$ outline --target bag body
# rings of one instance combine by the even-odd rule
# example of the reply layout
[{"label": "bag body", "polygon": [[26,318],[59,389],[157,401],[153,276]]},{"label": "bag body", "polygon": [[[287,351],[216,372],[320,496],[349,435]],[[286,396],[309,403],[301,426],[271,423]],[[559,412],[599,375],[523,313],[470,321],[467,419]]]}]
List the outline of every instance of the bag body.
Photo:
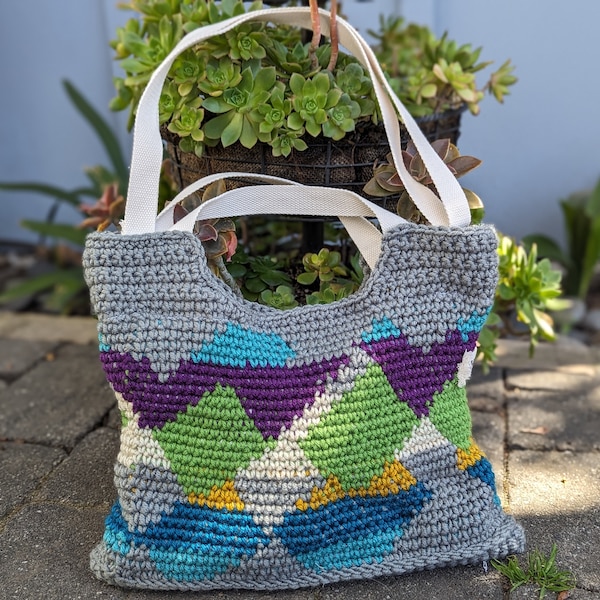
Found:
[{"label": "bag body", "polygon": [[172,232],[126,237],[110,234],[91,234],[85,252],[85,268],[99,322],[101,358],[108,379],[117,394],[124,424],[114,476],[119,498],[106,522],[104,539],[92,554],[92,569],[103,579],[125,586],[172,589],[241,588],[292,588],[342,580],[403,573],[419,569],[478,562],[522,550],[523,531],[500,507],[490,464],[473,441],[465,385],[475,353],[476,339],[494,297],[497,247],[493,230],[487,225],[454,231],[407,224],[385,235],[381,259],[356,295],[334,303],[280,311],[237,298],[206,266],[201,244],[188,232]]},{"label": "bag body", "polygon": [[[133,588],[193,590],[236,588],[257,589],[299,588],[343,580],[390,575],[499,558],[524,549],[524,531],[500,506],[490,463],[473,440],[465,387],[476,353],[476,340],[493,303],[497,272],[496,234],[491,226],[472,226],[465,194],[391,91],[365,42],[341,18],[338,22],[341,44],[355,52],[370,70],[399,177],[432,226],[410,224],[348,191],[301,186],[270,176],[270,185],[234,189],[208,201],[174,225],[173,206],[195,190],[228,173],[206,178],[183,191],[157,217],[158,177],[162,156],[156,108],[163,79],[176,56],[199,40],[257,17],[310,27],[309,9],[269,9],[192,31],[181,41],[152,77],[138,105],[125,218],[121,233],[99,232],[87,237],[83,263],[98,326],[101,363],[117,397],[123,423],[114,479],[118,498],[106,521],[105,535],[91,554],[91,569],[102,581]],[[338,215],[356,242],[368,266],[362,287],[350,297],[325,305],[303,306],[284,311],[245,301],[209,270],[201,243],[192,233],[195,220],[256,213]],[[402,118],[441,197],[411,179],[402,162],[397,116]],[[329,13],[320,11],[324,27]]]}]

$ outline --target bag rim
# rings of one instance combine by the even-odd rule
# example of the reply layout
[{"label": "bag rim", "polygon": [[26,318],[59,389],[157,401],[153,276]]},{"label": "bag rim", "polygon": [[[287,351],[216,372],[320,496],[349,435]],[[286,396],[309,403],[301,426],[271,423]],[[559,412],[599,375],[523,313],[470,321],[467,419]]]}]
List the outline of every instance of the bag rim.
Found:
[{"label": "bag rim", "polygon": [[158,231],[141,234],[123,234],[112,232],[94,232],[87,237],[91,240],[101,240],[108,235],[113,236],[112,241],[121,240],[124,244],[153,238],[173,237],[188,240],[197,254],[197,265],[203,278],[218,295],[224,296],[238,310],[248,315],[252,314],[261,318],[277,318],[277,320],[290,316],[296,317],[302,313],[315,313],[322,314],[335,313],[342,309],[363,303],[368,299],[370,292],[384,271],[389,270],[390,238],[400,235],[412,234],[424,236],[441,236],[462,237],[485,232],[495,234],[495,226],[485,223],[476,225],[458,226],[433,226],[407,222],[398,224],[383,234],[380,254],[373,269],[366,266],[367,271],[360,288],[347,297],[325,304],[301,305],[285,310],[261,304],[242,297],[211,271],[206,261],[206,255],[201,242],[191,231]]}]

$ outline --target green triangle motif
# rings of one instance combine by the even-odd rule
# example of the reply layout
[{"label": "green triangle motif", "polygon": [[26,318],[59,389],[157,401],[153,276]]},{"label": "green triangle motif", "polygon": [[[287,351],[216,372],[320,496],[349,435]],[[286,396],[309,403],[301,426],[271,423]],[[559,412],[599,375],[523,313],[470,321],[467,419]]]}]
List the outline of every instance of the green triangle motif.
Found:
[{"label": "green triangle motif", "polygon": [[166,423],[162,428],[154,428],[153,434],[169,460],[180,484],[187,495],[191,493],[208,495],[213,487],[221,487],[227,479],[232,479],[240,468],[246,468],[252,459],[261,457],[268,443],[249,418],[240,403],[233,388],[223,387],[217,384],[213,392],[206,392],[196,406],[189,406],[185,413],[180,413],[175,421]]},{"label": "green triangle motif", "polygon": [[472,430],[471,417],[467,401],[466,391],[464,387],[459,387],[456,379],[445,383],[442,391],[434,394],[429,416],[431,421],[439,432],[457,447],[466,451],[470,448]]},{"label": "green triangle motif", "polygon": [[315,425],[310,427],[306,439],[299,441],[300,447],[325,479],[332,475],[337,477],[345,491],[362,487],[367,488],[375,475],[382,476],[385,461],[391,463],[394,459],[394,450],[401,449],[419,421],[413,411],[404,403],[399,401],[379,364],[371,363],[363,375],[356,378],[353,389],[343,395],[341,400]]}]

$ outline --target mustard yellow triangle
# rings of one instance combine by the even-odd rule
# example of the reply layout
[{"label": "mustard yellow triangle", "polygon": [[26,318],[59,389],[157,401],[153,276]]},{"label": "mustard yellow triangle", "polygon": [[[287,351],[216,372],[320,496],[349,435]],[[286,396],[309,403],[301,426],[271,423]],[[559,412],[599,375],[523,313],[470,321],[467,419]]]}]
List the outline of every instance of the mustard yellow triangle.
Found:
[{"label": "mustard yellow triangle", "polygon": [[244,504],[234,487],[234,482],[228,478],[221,487],[213,486],[207,496],[201,493],[197,493],[191,492],[188,496],[188,501],[192,504],[196,503],[200,506],[219,510],[226,509],[230,511],[236,510],[240,511],[244,509]]}]

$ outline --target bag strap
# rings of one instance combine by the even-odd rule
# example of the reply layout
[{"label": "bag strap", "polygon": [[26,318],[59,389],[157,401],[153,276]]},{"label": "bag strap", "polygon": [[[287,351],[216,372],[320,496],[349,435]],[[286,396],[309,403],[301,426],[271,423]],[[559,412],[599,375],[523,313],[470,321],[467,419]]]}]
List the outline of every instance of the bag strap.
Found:
[{"label": "bag strap", "polygon": [[[258,174],[240,173],[233,172],[209,175],[185,188],[158,216],[156,222],[157,230],[170,230],[191,231],[198,220],[213,219],[237,215],[280,214],[282,205],[285,205],[284,213],[291,215],[299,215],[332,216],[332,210],[343,224],[369,266],[373,269],[381,252],[382,234],[367,218],[376,218],[384,233],[400,223],[407,223],[401,217],[372,203],[352,191],[318,186],[305,186],[286,179]],[[191,194],[216,180],[226,177],[241,177],[261,180],[272,181],[273,185],[255,185],[230,190],[201,204],[173,225],[173,212],[175,205]],[[336,201],[331,203],[334,195]]]},{"label": "bag strap", "polygon": [[[433,225],[464,226],[470,223],[470,214],[466,198],[456,179],[435,152],[406,109],[392,91],[371,49],[355,30],[342,19],[337,19],[340,43],[356,56],[369,72],[378,99],[396,168],[409,194],[419,209]],[[310,8],[278,8],[251,12],[225,21],[193,30],[182,39],[154,72],[140,100],[134,128],[134,139],[125,217],[122,228],[123,234],[137,234],[155,231],[162,147],[159,128],[158,105],[163,83],[173,62],[180,53],[203,40],[222,34],[243,23],[250,21],[267,21],[311,28]],[[398,115],[401,117],[440,195],[441,200],[429,189],[412,178],[402,161]],[[319,10],[324,35],[329,35],[330,16],[327,11]],[[329,202],[335,204],[339,191],[329,188]],[[280,201],[277,212],[285,214],[285,204]],[[335,215],[341,210],[333,208],[330,214]],[[347,196],[343,193],[340,197],[342,204]]]},{"label": "bag strap", "polygon": [[[163,231],[171,228],[173,224],[173,214],[175,206],[197,191],[219,180],[232,179],[255,179],[266,183],[294,185],[298,186],[303,185],[294,181],[276,176],[267,175],[259,173],[235,172],[224,172],[207,175],[189,185],[178,193],[172,200],[168,202],[156,218],[155,227],[156,231]],[[278,207],[277,212],[282,208]],[[226,215],[229,216],[239,216],[237,215]]]}]

